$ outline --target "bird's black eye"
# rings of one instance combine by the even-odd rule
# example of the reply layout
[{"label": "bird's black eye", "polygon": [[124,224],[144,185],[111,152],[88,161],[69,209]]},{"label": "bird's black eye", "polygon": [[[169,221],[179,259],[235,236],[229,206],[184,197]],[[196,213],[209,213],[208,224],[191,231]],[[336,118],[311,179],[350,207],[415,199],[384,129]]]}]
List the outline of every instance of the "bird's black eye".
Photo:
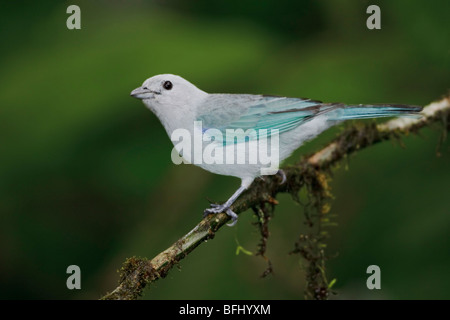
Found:
[{"label": "bird's black eye", "polygon": [[173,86],[172,82],[168,81],[165,81],[163,84],[164,89],[169,90],[171,90]]}]

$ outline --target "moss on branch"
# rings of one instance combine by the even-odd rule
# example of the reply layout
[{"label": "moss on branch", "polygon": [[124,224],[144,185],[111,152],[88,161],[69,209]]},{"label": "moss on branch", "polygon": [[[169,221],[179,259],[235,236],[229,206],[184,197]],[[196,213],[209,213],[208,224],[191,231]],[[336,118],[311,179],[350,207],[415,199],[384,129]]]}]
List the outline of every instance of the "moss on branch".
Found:
[{"label": "moss on branch", "polygon": [[[272,273],[272,266],[265,254],[267,242],[269,236],[268,225],[273,207],[277,204],[276,195],[281,192],[289,192],[297,202],[299,191],[305,187],[311,201],[305,209],[306,225],[310,227],[309,233],[300,235],[292,253],[299,253],[308,264],[306,271],[307,283],[306,298],[325,299],[329,296],[331,286],[326,277],[325,263],[326,257],[324,243],[328,235],[325,229],[332,224],[329,214],[330,207],[328,201],[331,197],[328,181],[330,169],[338,162],[349,155],[374,144],[387,140],[398,139],[402,136],[417,132],[422,128],[439,123],[443,125],[442,141],[450,127],[450,97],[446,97],[441,100],[433,103],[424,108],[422,118],[397,118],[381,124],[372,123],[354,126],[346,130],[324,148],[293,165],[283,168],[287,181],[282,185],[278,176],[267,176],[263,179],[257,179],[245,193],[232,206],[233,211],[238,214],[252,208],[258,218],[261,237],[258,253],[268,261],[268,267],[262,276]],[[150,260],[143,258],[132,257],[125,261],[120,273],[119,285],[111,292],[100,299],[137,299],[148,284],[166,276],[172,267],[176,265],[199,245],[209,239],[214,238],[215,234],[230,219],[224,212],[216,215],[210,215],[201,220],[198,225],[168,248]]]}]

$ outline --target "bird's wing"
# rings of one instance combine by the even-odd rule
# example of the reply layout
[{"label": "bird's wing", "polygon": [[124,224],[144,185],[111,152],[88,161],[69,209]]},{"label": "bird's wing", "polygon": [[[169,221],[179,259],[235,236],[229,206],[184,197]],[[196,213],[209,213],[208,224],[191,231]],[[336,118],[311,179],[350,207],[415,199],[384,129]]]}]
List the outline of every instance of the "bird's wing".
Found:
[{"label": "bird's wing", "polygon": [[[271,135],[272,130],[277,129],[279,134],[293,129],[305,122],[322,113],[332,109],[337,104],[327,104],[309,99],[257,95],[211,94],[198,110],[197,120],[202,122],[202,127],[204,132],[211,128],[219,129],[223,136],[223,142],[226,142],[226,129],[236,130],[240,129],[244,130],[240,134],[245,136],[245,139],[257,139],[259,130],[263,129],[267,129],[267,135]],[[253,134],[244,133],[250,129],[254,129],[257,133]],[[238,142],[243,140],[232,140]],[[238,137],[239,133],[235,131]]]}]

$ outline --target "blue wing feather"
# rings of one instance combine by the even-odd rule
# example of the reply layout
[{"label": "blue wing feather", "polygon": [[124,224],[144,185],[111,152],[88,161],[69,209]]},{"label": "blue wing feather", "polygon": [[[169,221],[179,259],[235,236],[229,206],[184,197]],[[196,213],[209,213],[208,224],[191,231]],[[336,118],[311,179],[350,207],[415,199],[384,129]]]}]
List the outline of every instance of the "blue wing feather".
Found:
[{"label": "blue wing feather", "polygon": [[[216,117],[212,117],[210,113],[199,115],[197,120],[202,122],[205,131],[209,128],[215,128],[220,130],[223,134],[224,142],[231,142],[226,140],[226,129],[242,129],[244,132],[250,129],[254,129],[257,133],[262,129],[267,129],[269,137],[273,129],[277,129],[279,134],[293,129],[309,119],[319,111],[322,103],[308,99],[290,98],[266,96],[240,95],[231,95],[210,95],[214,98],[207,104],[218,103],[222,103],[221,110],[214,110],[214,112],[225,115],[223,117],[229,121],[220,122]],[[228,111],[232,112],[238,110],[237,114],[232,119],[228,120],[229,114],[227,112],[226,108],[235,109]],[[258,138],[258,135],[250,136],[250,139]],[[238,104],[234,103],[237,99]],[[238,140],[233,139],[234,143]]]}]

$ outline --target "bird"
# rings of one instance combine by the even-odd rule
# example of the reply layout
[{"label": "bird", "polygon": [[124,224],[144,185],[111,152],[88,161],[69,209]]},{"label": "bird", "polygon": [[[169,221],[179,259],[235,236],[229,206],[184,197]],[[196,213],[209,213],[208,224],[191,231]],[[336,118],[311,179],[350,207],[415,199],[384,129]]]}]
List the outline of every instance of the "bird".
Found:
[{"label": "bird", "polygon": [[[276,167],[272,168],[270,163],[239,161],[239,157],[247,159],[257,152],[258,143],[266,141],[275,147],[277,158],[272,160],[278,164],[289,156],[305,142],[314,138],[327,129],[345,120],[400,116],[419,117],[422,107],[413,105],[393,104],[360,104],[326,103],[311,99],[255,94],[207,93],[178,75],[168,74],[160,74],[146,79],[141,86],[133,90],[130,95],[139,99],[156,115],[174,144],[174,150],[189,163],[193,162],[192,150],[184,150],[172,139],[174,134],[181,131],[193,135],[200,133],[204,135],[202,139],[211,143],[206,146],[202,145],[202,153],[208,150],[211,154],[220,155],[227,154],[231,148],[243,147],[240,154],[232,154],[231,162],[194,161],[194,164],[210,172],[222,175],[233,176],[241,179],[241,185],[224,204],[210,204],[210,208],[204,209],[204,216],[225,212],[232,221],[227,225],[232,226],[237,222],[238,215],[232,210],[232,205],[258,176],[280,174],[282,184],[287,180],[284,172]],[[227,132],[234,132],[235,136],[228,137]],[[195,125],[200,123],[201,127],[196,131]]]}]

